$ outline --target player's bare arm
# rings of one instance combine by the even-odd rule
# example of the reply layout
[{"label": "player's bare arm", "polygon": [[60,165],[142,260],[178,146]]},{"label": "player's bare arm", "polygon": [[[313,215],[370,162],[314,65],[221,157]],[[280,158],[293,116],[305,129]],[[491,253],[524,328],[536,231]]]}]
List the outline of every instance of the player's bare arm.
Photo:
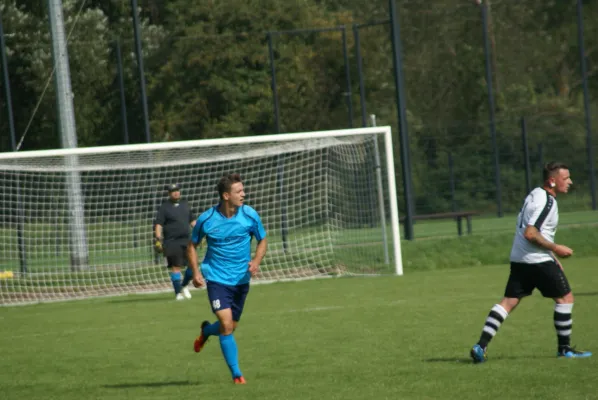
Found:
[{"label": "player's bare arm", "polygon": [[163,239],[162,233],[163,235],[163,229],[162,225],[156,223],[155,228],[155,235],[154,248],[158,253],[162,253],[164,251],[163,244]]},{"label": "player's bare arm", "polygon": [[204,279],[199,269],[198,264],[198,260],[196,248],[197,245],[190,241],[187,247],[187,252],[188,266],[192,269],[193,273],[193,284],[196,288],[203,287],[205,283]]},{"label": "player's bare arm", "polygon": [[531,225],[528,225],[524,233],[524,237],[533,244],[551,251],[559,257],[568,257],[573,254],[573,250],[563,245],[559,245],[551,242],[544,237],[537,228]]},{"label": "player's bare arm", "polygon": [[265,238],[259,241],[257,245],[255,254],[253,259],[249,263],[249,270],[252,276],[255,276],[259,270],[259,267],[264,256],[265,256],[267,248],[267,239]]}]

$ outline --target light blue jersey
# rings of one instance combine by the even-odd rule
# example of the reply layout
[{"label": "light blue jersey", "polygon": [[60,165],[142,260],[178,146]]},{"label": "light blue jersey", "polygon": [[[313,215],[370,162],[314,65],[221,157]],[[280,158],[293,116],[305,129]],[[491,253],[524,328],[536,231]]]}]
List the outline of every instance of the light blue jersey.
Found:
[{"label": "light blue jersey", "polygon": [[201,265],[202,274],[207,281],[211,281],[226,285],[241,285],[249,282],[251,277],[248,264],[251,259],[251,241],[254,236],[259,242],[266,237],[266,231],[257,212],[249,206],[245,205],[239,207],[236,214],[230,218],[225,217],[219,210],[218,204],[200,215],[192,232],[192,243],[198,245],[205,236],[208,248],[204,259]]}]

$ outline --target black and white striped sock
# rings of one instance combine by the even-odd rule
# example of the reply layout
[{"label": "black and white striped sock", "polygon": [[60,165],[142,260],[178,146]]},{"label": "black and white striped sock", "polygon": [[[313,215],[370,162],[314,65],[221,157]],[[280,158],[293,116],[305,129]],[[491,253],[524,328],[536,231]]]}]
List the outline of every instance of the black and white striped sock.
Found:
[{"label": "black and white striped sock", "polygon": [[508,316],[508,313],[501,305],[495,304],[491,310],[486,320],[480,339],[478,343],[482,348],[486,348],[488,344],[496,334],[501,325]]},{"label": "black and white striped sock", "polygon": [[570,338],[572,331],[572,313],[573,303],[569,304],[555,304],[554,315],[554,324],[557,334],[558,343],[559,349],[566,346],[570,346]]}]

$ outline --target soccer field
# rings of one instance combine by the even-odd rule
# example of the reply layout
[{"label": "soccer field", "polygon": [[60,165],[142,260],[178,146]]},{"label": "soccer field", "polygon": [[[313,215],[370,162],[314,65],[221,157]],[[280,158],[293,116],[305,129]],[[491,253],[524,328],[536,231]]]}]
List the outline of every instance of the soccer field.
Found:
[{"label": "soccer field", "polygon": [[201,354],[193,353],[192,343],[202,319],[212,319],[204,291],[195,290],[192,301],[173,302],[171,294],[137,295],[92,300],[0,308],[0,399],[242,399],[477,399],[481,398],[522,399],[598,399],[598,382],[595,373],[598,367],[598,268],[598,258],[571,259],[564,264],[577,297],[574,312],[573,344],[597,354],[589,359],[568,360],[555,358],[556,336],[552,322],[553,304],[535,292],[506,322],[489,348],[489,362],[473,366],[468,357],[469,348],[477,340],[489,309],[500,298],[508,272],[508,265],[419,272],[399,277],[337,278],[253,286],[239,331],[235,333],[240,353],[240,363],[249,384],[242,386],[232,384],[217,341],[212,337]]}]

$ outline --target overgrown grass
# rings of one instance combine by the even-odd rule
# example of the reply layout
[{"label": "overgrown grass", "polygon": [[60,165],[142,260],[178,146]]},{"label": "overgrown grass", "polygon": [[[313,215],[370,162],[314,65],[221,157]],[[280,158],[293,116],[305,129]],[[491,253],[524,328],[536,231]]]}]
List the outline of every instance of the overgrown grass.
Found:
[{"label": "overgrown grass", "polygon": [[[402,243],[404,266],[406,271],[452,268],[485,265],[508,264],[510,251],[513,242],[514,232],[501,231],[501,232],[458,237],[423,240],[410,242],[406,241]],[[590,225],[562,227],[556,235],[557,242],[570,246],[576,254],[580,254],[584,256],[598,256],[598,227]]]},{"label": "overgrown grass", "polygon": [[[494,215],[488,215],[476,216],[472,217],[473,234],[476,235],[480,234],[504,232],[513,232],[515,228],[517,214],[506,214],[502,218],[498,218]],[[418,221],[414,226],[414,234],[415,238],[426,238],[442,236],[456,236],[457,232],[456,222],[451,220],[434,220],[432,221]],[[573,212],[560,213],[559,228],[565,228],[572,225],[594,224],[598,224],[598,211],[577,211]],[[466,224],[463,220],[463,232],[466,233]]]}]

